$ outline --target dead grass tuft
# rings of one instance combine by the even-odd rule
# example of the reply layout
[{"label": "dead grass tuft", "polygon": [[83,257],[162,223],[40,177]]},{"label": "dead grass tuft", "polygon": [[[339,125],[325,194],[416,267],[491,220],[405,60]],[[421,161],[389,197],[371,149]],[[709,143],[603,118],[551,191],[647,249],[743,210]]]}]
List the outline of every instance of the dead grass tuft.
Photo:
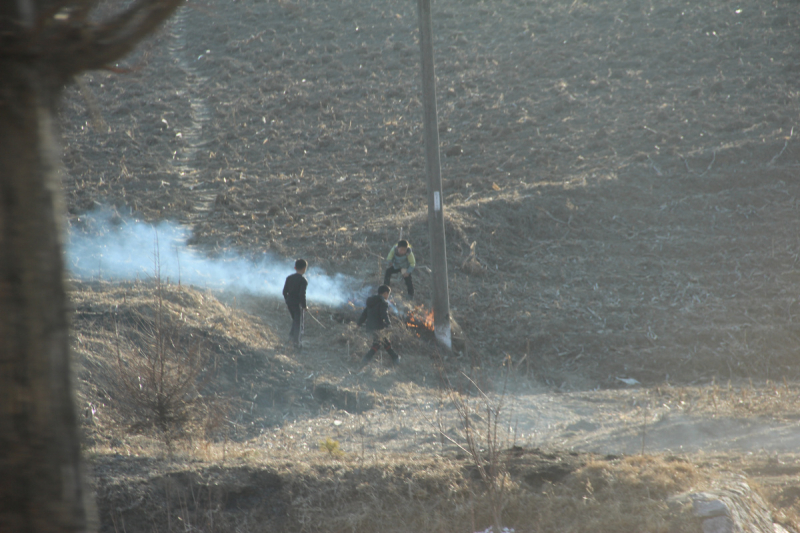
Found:
[{"label": "dead grass tuft", "polygon": [[698,487],[707,481],[707,475],[686,462],[673,457],[637,456],[608,460],[592,459],[570,476],[561,484],[549,484],[542,493],[535,496],[517,509],[537,508],[538,512],[517,516],[517,524],[534,521],[539,531],[579,532],[586,531],[605,533],[624,531],[646,531],[650,532],[683,531],[685,524],[676,523],[676,518],[672,517],[666,502],[668,496]]}]

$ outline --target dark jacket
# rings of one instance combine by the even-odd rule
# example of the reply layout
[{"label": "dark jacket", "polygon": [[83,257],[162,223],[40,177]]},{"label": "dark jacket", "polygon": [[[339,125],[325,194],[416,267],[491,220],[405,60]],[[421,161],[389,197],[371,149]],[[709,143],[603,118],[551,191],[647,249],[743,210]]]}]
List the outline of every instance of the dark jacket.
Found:
[{"label": "dark jacket", "polygon": [[306,290],[308,283],[303,275],[296,273],[287,277],[285,283],[282,293],[287,305],[294,304],[299,304],[301,308],[306,308]]},{"label": "dark jacket", "polygon": [[366,303],[366,307],[358,320],[358,325],[366,324],[366,329],[370,331],[376,331],[391,327],[391,324],[388,312],[389,307],[387,301],[379,295],[374,295],[367,298]]}]

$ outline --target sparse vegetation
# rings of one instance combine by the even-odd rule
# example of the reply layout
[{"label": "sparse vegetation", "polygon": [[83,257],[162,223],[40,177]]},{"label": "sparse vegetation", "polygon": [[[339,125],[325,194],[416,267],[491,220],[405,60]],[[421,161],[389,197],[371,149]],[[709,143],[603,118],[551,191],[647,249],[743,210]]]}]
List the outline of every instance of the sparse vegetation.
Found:
[{"label": "sparse vegetation", "polygon": [[[99,486],[101,513],[114,512],[118,523],[124,522],[135,531],[148,520],[174,525],[170,531],[213,518],[216,529],[206,531],[229,531],[235,527],[246,533],[258,531],[317,531],[322,533],[349,530],[389,533],[424,531],[448,533],[482,531],[491,525],[493,512],[487,498],[474,490],[470,459],[395,456],[389,455],[380,460],[329,462],[311,454],[294,454],[285,457],[237,459],[224,469],[209,465],[185,463],[134,465],[124,485],[110,479]],[[709,484],[711,472],[676,458],[639,457],[611,459],[589,455],[552,454],[530,451],[509,458],[509,475],[514,483],[507,488],[504,515],[506,525],[516,531],[617,533],[621,531],[646,531],[652,533],[691,531],[691,517],[672,515],[664,497],[688,488],[699,489]],[[138,501],[130,486],[137,486],[156,497]],[[172,504],[168,508],[157,495],[164,493],[168,485]],[[108,456],[97,463],[100,469],[112,468],[114,459]],[[556,467],[560,469],[560,479],[551,477]],[[169,473],[153,476],[152,469]],[[132,506],[135,511],[117,511]]]},{"label": "sparse vegetation", "polygon": [[[165,348],[188,356],[196,341],[216,371],[202,398],[222,397],[221,412],[202,403],[170,440],[171,457],[163,457],[157,409],[142,406],[145,434],[132,435],[118,428],[135,420],[110,401],[121,388],[102,369],[130,368],[142,347],[153,345],[157,292],[151,282],[76,282],[75,350],[81,366],[81,398],[104,530],[128,531],[457,533],[512,527],[518,532],[692,532],[666,508],[665,498],[731,472],[758,481],[781,523],[799,529],[800,485],[792,440],[800,405],[797,358],[798,179],[797,109],[796,20],[791,3],[591,1],[439,1],[436,5],[439,108],[451,306],[470,347],[444,357],[408,332],[396,331],[402,366],[356,368],[366,341],[341,309],[313,308],[326,330],[309,320],[302,352],[285,348],[286,307],[278,300],[162,284]],[[192,247],[212,257],[305,257],[329,273],[345,273],[367,286],[379,279],[387,245],[401,234],[413,240],[420,264],[430,256],[419,125],[414,3],[215,0],[211,9],[193,6],[131,63],[133,75],[94,73],[68,95],[65,113],[68,210],[73,229],[86,224],[84,213],[100,202],[149,222],[169,218],[193,228]],[[523,396],[525,437],[508,426],[509,403]],[[421,268],[415,276],[419,305],[430,293],[430,279]],[[752,424],[753,442],[727,444]],[[101,131],[82,98],[91,91]],[[714,452],[696,448],[715,430]],[[133,371],[125,387],[135,389],[145,368]]]},{"label": "sparse vegetation", "polygon": [[109,393],[124,424],[134,433],[155,431],[171,450],[176,438],[185,437],[191,425],[193,431],[202,430],[201,437],[208,439],[217,435],[225,424],[227,401],[205,389],[214,377],[213,368],[215,364],[202,340],[185,327],[181,313],[167,305],[164,294],[169,288],[161,279],[157,235],[154,250],[154,269],[152,281],[152,300],[131,315],[123,336],[120,330],[120,317],[117,312],[113,314],[115,365],[107,370],[111,373]]},{"label": "sparse vegetation", "polygon": [[325,440],[319,442],[319,448],[323,453],[327,453],[331,457],[339,459],[345,456],[345,452],[341,449],[339,441],[334,440],[326,436]]},{"label": "sparse vegetation", "polygon": [[122,348],[123,339],[117,338],[117,363],[116,386],[118,408],[132,417],[135,421],[131,427],[132,431],[156,428],[168,444],[181,433],[197,408],[199,399],[198,380],[206,369],[201,347],[196,343],[189,346],[183,345],[176,330],[168,324],[164,316],[163,302],[159,301],[156,305],[153,321],[142,318],[139,326],[142,330],[143,346],[135,348]]},{"label": "sparse vegetation", "polygon": [[[255,532],[266,522],[290,530],[336,531],[345,526],[394,533],[388,524],[402,524],[420,531],[481,531],[495,523],[500,502],[502,524],[524,532],[534,523],[538,531],[581,531],[581,523],[591,523],[597,532],[631,529],[646,531],[679,531],[664,504],[666,494],[702,487],[726,458],[698,462],[662,455],[611,457],[511,447],[507,407],[493,399],[505,386],[497,384],[495,393],[482,393],[462,375],[454,375],[472,393],[455,396],[466,404],[460,412],[444,389],[438,405],[439,427],[417,428],[417,419],[426,406],[371,409],[358,417],[327,407],[311,419],[286,420],[265,434],[247,437],[253,404],[239,401],[232,412],[229,441],[213,439],[175,439],[170,459],[165,459],[154,435],[118,435],[117,440],[91,446],[92,460],[99,470],[125,468],[124,482],[112,476],[99,489],[104,520],[125,520],[129,531],[136,531],[134,514],[162,517],[165,533],[190,522],[198,527],[208,518],[221,533],[236,524],[245,533]],[[735,387],[670,387],[630,392],[630,418],[619,422],[637,428],[643,415],[635,406],[647,404],[652,412],[669,405],[670,412],[723,416],[727,413],[745,413],[737,400],[746,399],[752,412],[782,416],[777,407],[796,405],[800,392],[784,385],[760,387],[745,384],[746,392],[737,392]],[[131,325],[133,315],[147,315],[156,292],[152,282],[119,287],[108,284],[83,287],[79,311],[82,343],[101,346],[99,332],[107,325],[112,333],[114,323]],[[238,374],[239,389],[268,397],[269,388],[255,388],[265,368],[285,368],[297,376],[296,386],[286,389],[289,398],[299,398],[307,375],[318,370],[332,376],[332,369],[349,359],[344,352],[327,356],[315,351],[301,363],[279,353],[251,359],[245,354],[234,359],[221,357],[216,382],[233,384]],[[216,343],[234,347],[237,337],[257,346],[262,333],[273,343],[272,333],[253,317],[240,319],[213,296],[165,285],[161,290],[164,306],[173,309],[185,308],[185,327],[192,332],[198,323],[215,323],[232,336],[212,337]],[[232,512],[223,501],[247,502],[245,487],[271,472],[279,475],[283,489],[275,493],[279,509],[290,493],[296,496],[296,515],[264,519],[258,506]],[[395,403],[413,398],[426,399],[422,390],[412,382],[402,382],[378,401]],[[172,495],[169,518],[156,502],[162,502],[163,477],[168,472],[183,472],[171,476]],[[91,311],[89,302],[118,301],[117,319]],[[413,453],[423,442],[444,432],[464,448],[445,440],[445,446],[425,447],[423,455]],[[502,490],[491,495],[476,462],[476,456],[486,475],[501,475]],[[778,486],[767,485],[764,492],[772,502],[795,501]],[[374,386],[395,382],[398,371],[376,368]],[[95,423],[109,432],[108,407],[99,406]],[[359,451],[330,461],[329,451],[345,446]],[[132,487],[145,487],[153,503],[139,503]],[[288,414],[293,406],[276,396],[276,412]],[[472,446],[464,441],[463,413],[468,414]],[[481,377],[483,382],[507,383],[502,375]],[[791,504],[780,512],[790,524],[794,515]],[[278,323],[285,311],[277,306],[269,320]],[[104,346],[112,353],[117,336],[109,335]],[[780,468],[773,460],[765,456],[764,468]],[[147,465],[147,473],[130,474],[138,465]],[[92,337],[85,337],[89,323],[94,323]],[[262,421],[270,411],[255,409]],[[431,367],[428,380],[440,383]],[[364,501],[371,502],[369,514],[363,511]],[[248,307],[247,299],[239,298],[238,306]],[[422,359],[415,362],[419,370],[426,369]],[[225,323],[225,319],[237,322],[237,328]],[[729,468],[742,470],[743,462]],[[152,471],[163,473],[152,480]]]},{"label": "sparse vegetation", "polygon": [[467,394],[463,391],[456,390],[446,375],[442,375],[441,380],[446,383],[446,395],[456,410],[461,426],[461,439],[457,440],[450,436],[439,420],[438,430],[442,438],[452,443],[469,457],[482,482],[491,512],[494,531],[503,531],[503,517],[509,494],[515,484],[508,475],[506,460],[508,452],[499,431],[503,424],[502,414],[508,376],[511,369],[511,363],[509,358],[504,366],[503,391],[494,399],[490,398],[471,378],[462,373],[462,376],[470,387],[478,396],[476,401],[480,408],[473,407]]}]

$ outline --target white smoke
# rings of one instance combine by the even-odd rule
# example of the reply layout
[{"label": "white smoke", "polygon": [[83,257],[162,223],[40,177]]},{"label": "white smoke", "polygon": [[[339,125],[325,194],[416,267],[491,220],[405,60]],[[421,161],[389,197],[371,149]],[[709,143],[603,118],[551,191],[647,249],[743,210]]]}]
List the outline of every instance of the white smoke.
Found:
[{"label": "white smoke", "polygon": [[[202,287],[246,292],[254,295],[280,297],[286,277],[294,272],[294,261],[265,254],[259,260],[250,260],[232,253],[220,258],[210,258],[186,245],[192,233],[188,228],[171,222],[162,222],[155,226],[136,220],[126,219],[111,211],[103,210],[83,215],[70,231],[66,248],[67,268],[72,275],[79,279],[135,280],[152,278],[157,272],[162,280]],[[338,306],[348,301],[356,284],[354,278],[338,273],[331,276],[310,264],[306,276],[309,282],[307,297],[310,303]]]}]

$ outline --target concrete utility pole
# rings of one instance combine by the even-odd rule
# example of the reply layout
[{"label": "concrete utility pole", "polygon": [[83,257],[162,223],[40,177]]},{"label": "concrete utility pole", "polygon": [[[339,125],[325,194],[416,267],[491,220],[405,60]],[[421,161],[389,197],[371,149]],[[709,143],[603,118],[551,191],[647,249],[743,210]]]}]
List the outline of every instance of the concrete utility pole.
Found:
[{"label": "concrete utility pole", "polygon": [[428,192],[428,222],[430,238],[433,290],[434,333],[438,341],[449,349],[452,348],[446,252],[443,197],[442,190],[435,84],[431,6],[431,0],[418,0],[422,73],[422,96],[424,112],[424,133],[426,152],[426,165]]}]

